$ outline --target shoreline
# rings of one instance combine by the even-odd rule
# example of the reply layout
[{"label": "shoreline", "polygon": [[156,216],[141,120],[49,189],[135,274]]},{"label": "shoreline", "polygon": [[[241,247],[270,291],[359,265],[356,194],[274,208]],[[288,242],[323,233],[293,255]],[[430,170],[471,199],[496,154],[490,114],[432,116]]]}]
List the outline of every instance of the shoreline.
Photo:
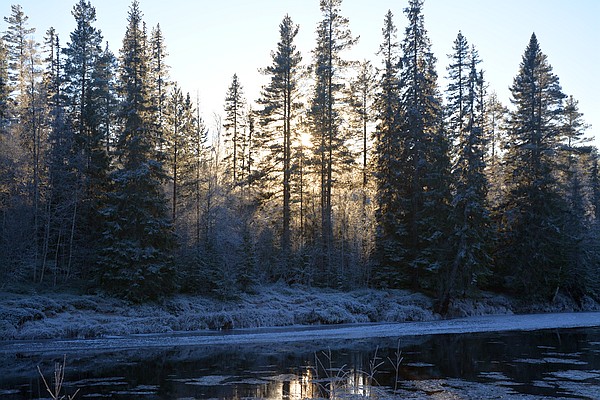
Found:
[{"label": "shoreline", "polygon": [[433,300],[422,294],[399,290],[379,290],[365,289],[345,292],[307,287],[291,287],[283,285],[270,285],[259,288],[255,294],[244,294],[235,300],[225,301],[196,296],[176,296],[157,303],[133,304],[118,299],[95,295],[80,295],[63,293],[31,294],[0,293],[0,344],[10,341],[24,341],[101,339],[139,335],[171,335],[180,336],[239,332],[244,329],[298,329],[302,332],[315,330],[322,331],[329,328],[337,332],[345,326],[367,325],[374,330],[383,325],[409,322],[422,323],[437,323],[442,327],[466,317],[509,316],[516,314],[530,314],[600,311],[600,305],[589,299],[582,308],[565,298],[560,298],[553,304],[521,305],[515,300],[503,295],[484,293],[475,298],[455,300],[446,319],[433,312]]},{"label": "shoreline", "polygon": [[126,336],[91,339],[57,339],[0,341],[0,354],[62,353],[66,354],[83,351],[109,351],[172,347],[207,346],[263,345],[271,343],[294,343],[315,341],[352,340],[384,338],[396,338],[449,334],[460,334],[561,329],[588,328],[600,327],[600,312],[577,312],[571,313],[528,314],[516,315],[492,315],[422,322],[354,324],[334,326],[295,326],[275,328],[258,328],[227,331],[216,331],[176,332],[157,334],[142,334]]}]

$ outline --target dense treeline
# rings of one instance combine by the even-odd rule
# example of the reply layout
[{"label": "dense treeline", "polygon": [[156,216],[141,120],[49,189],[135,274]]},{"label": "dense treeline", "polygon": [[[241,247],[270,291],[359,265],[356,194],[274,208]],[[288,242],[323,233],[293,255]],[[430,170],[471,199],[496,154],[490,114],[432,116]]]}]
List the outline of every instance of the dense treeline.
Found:
[{"label": "dense treeline", "polygon": [[299,28],[288,15],[283,18],[270,64],[260,71],[269,78],[258,99],[248,102],[237,74],[224,94],[225,108],[209,130],[194,99],[169,78],[167,47],[159,24],[148,32],[137,0],[130,5],[125,36],[117,56],[104,44],[92,3],[79,0],[72,10],[77,26],[64,43],[50,27],[42,44],[36,42],[22,7],[13,4],[0,45],[0,280],[3,286],[15,284],[73,287],[144,301],[179,291],[228,297],[255,289],[259,283],[281,281],[346,289],[364,286],[408,288],[435,296],[440,313],[445,311],[453,298],[475,295],[481,289],[513,293],[529,300],[550,301],[561,292],[580,302],[586,295],[598,298],[600,195],[597,149],[585,143],[587,127],[575,99],[565,95],[535,35],[531,37],[511,87],[511,106],[506,108],[488,86],[476,48],[459,31],[446,69],[448,86],[441,88],[422,10],[424,0],[409,0],[404,12],[408,21],[400,38],[391,10],[383,18],[382,41],[375,61],[356,62],[343,57],[357,40],[342,12],[342,0],[320,0],[322,20],[316,28],[317,41],[310,57],[300,54],[294,43]]}]

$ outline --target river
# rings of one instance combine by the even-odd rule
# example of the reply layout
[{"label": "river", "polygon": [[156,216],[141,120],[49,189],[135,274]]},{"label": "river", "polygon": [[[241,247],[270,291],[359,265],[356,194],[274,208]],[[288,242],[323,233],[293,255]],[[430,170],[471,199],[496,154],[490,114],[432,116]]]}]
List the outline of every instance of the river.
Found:
[{"label": "river", "polygon": [[[361,326],[257,330],[160,336],[135,337],[135,346],[122,341],[131,338],[106,338],[101,341],[45,341],[0,343],[0,400],[49,398],[37,370],[38,365],[47,379],[51,378],[56,363],[66,359],[64,394],[72,394],[79,389],[75,399],[198,399],[215,398],[232,399],[253,398],[276,399],[334,398],[463,399],[540,399],[553,398],[600,399],[600,327],[492,331],[430,334],[423,326],[422,332],[376,337],[382,328],[378,324]],[[333,334],[346,330],[363,334]]]}]

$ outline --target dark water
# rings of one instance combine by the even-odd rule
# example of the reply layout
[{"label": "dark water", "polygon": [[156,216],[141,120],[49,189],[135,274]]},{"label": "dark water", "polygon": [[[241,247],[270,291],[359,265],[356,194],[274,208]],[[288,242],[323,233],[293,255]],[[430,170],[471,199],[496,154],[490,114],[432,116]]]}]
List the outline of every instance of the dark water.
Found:
[{"label": "dark water", "polygon": [[[410,337],[394,339],[306,342],[248,346],[244,345],[139,349],[122,351],[91,351],[67,354],[64,394],[72,394],[79,389],[76,399],[151,399],[258,398],[281,399],[370,397],[375,398],[495,399],[552,398],[600,399],[600,328]],[[52,375],[55,362],[62,361],[63,354],[19,354],[0,354],[0,400],[49,398],[37,371],[37,365],[49,380]],[[399,345],[402,360],[395,369]]]}]

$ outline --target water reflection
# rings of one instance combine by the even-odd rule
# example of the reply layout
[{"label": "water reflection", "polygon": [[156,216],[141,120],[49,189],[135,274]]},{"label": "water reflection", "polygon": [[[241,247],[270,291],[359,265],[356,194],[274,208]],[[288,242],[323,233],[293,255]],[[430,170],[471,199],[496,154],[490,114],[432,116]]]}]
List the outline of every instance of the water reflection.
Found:
[{"label": "water reflection", "polygon": [[313,381],[314,377],[310,369],[303,370],[299,376],[292,375],[289,380],[274,380],[261,387],[258,387],[255,396],[258,398],[262,398],[275,400],[286,399],[294,400],[309,399],[319,397],[318,389]]},{"label": "water reflection", "polygon": [[[174,380],[186,385],[173,391],[174,398],[196,398],[188,396],[199,396],[195,388],[190,390],[189,386],[206,386],[205,391],[199,395],[216,395],[220,398],[229,399],[237,399],[256,398],[272,400],[296,400],[320,398],[337,399],[344,399],[350,397],[372,397],[373,391],[368,374],[353,369],[347,370],[340,368],[324,371],[327,375],[319,376],[316,372],[318,368],[309,367],[303,369],[296,374],[288,374],[271,376],[260,379],[239,379],[239,377],[231,377],[211,375],[199,379],[181,380]],[[221,390],[211,391],[210,386],[214,389],[220,386]]]},{"label": "water reflection", "polygon": [[[575,330],[406,337],[400,340],[402,362],[395,368],[399,350],[397,339],[292,343],[248,346],[238,345],[225,348],[217,346],[147,349],[67,355],[66,390],[70,395],[80,388],[79,398],[145,399],[176,399],[185,400],[210,398],[233,399],[259,398],[277,400],[321,398],[339,399],[350,398],[383,398],[392,397],[406,399],[447,398],[475,399],[514,398],[600,398],[600,328]],[[49,378],[55,361],[62,360],[62,354],[32,354],[2,354],[3,359],[0,365],[0,400],[17,400],[44,397],[43,387],[36,370],[38,364]]]}]

